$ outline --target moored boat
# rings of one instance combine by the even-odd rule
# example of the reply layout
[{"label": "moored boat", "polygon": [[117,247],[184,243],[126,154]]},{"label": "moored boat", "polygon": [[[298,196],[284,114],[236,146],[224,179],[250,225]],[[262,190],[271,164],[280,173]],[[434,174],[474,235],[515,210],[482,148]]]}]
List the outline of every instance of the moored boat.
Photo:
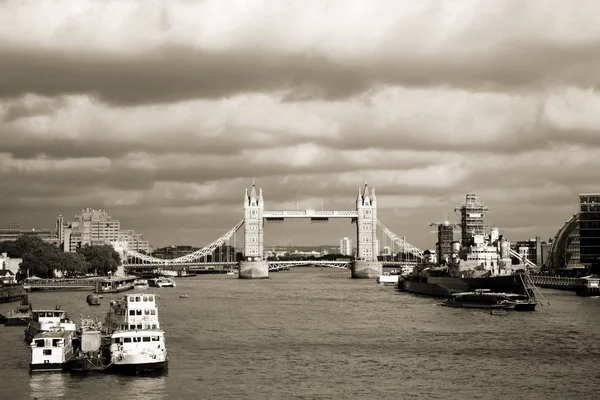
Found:
[{"label": "moored boat", "polygon": [[73,339],[74,335],[74,331],[67,331],[61,328],[56,328],[36,334],[30,343],[31,353],[30,370],[33,372],[40,372],[63,371],[67,369],[68,364],[74,356]]},{"label": "moored boat", "polygon": [[144,290],[149,288],[148,280],[144,279],[136,279],[134,282],[134,290]]},{"label": "moored boat", "polygon": [[168,358],[165,343],[164,333],[160,328],[158,316],[158,309],[156,303],[156,294],[138,293],[123,296],[118,300],[110,302],[110,309],[106,316],[105,325],[105,333],[110,335],[110,343],[107,356],[113,371],[127,373],[137,373],[156,372],[166,369]]},{"label": "moored boat", "polygon": [[161,277],[157,278],[148,280],[149,285],[152,287],[161,287],[159,288],[166,287],[176,287],[176,284],[174,280],[170,278],[166,277]]},{"label": "moored boat", "polygon": [[114,332],[111,336],[110,355],[111,370],[121,373],[130,374],[138,374],[164,371],[168,366],[168,358],[165,344],[164,331],[157,329],[149,330],[130,330]]},{"label": "moored boat", "polygon": [[35,336],[41,333],[58,329],[62,329],[65,331],[75,332],[76,328],[76,324],[69,319],[67,313],[56,306],[55,310],[49,309],[45,309],[33,310],[31,316],[28,326],[25,330],[25,339],[27,342],[31,342]]},{"label": "moored boat", "polygon": [[32,307],[31,303],[28,299],[28,295],[25,295],[20,305],[15,309],[9,312],[6,317],[4,323],[7,326],[28,325],[32,315]]},{"label": "moored boat", "polygon": [[127,277],[113,277],[100,280],[96,281],[94,292],[97,293],[119,293],[125,291],[132,290],[134,287],[134,282],[137,278],[133,276]]}]

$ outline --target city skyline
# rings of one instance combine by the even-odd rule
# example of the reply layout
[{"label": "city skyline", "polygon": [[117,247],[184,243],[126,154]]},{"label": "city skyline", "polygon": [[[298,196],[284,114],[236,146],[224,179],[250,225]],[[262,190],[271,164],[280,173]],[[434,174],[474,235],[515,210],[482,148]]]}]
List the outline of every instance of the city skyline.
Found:
[{"label": "city skyline", "polygon": [[[485,222],[496,226],[512,241],[552,237],[578,209],[578,193],[600,192],[596,171],[600,168],[599,57],[595,51],[600,35],[597,19],[600,3],[582,0],[576,7],[557,1],[358,2],[328,1],[246,2],[243,7],[228,7],[222,2],[95,2],[79,0],[47,2],[1,2],[0,11],[0,45],[0,78],[0,114],[0,227],[14,222],[30,228],[51,228],[58,213],[69,217],[82,208],[104,209],[157,247],[173,244],[201,245],[210,243],[243,219],[242,196],[254,179],[264,193],[266,210],[322,209],[354,210],[357,189],[366,182],[377,190],[379,220],[420,249],[433,248],[436,240],[429,225],[451,212],[473,191],[490,209]],[[289,221],[265,227],[265,245],[334,244],[346,236],[356,240],[356,227],[340,220],[316,225]]]}]

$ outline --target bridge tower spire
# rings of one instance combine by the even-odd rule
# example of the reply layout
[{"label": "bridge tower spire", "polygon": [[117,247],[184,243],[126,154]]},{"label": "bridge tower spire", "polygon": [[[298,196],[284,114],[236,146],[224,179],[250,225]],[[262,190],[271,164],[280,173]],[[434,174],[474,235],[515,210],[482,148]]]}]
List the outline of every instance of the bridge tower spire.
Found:
[{"label": "bridge tower spire", "polygon": [[259,195],[257,196],[255,183],[253,179],[253,185],[249,194],[247,188],[244,203],[244,257],[253,261],[258,261],[262,260],[264,248],[263,247],[263,222],[264,202],[262,189],[259,189]]},{"label": "bridge tower spire", "polygon": [[244,279],[268,278],[268,262],[263,260],[264,246],[263,236],[264,228],[264,199],[261,187],[257,193],[254,179],[250,193],[249,195],[246,187],[243,206],[244,212],[244,219],[243,223],[244,227],[244,260],[240,262],[239,278]]},{"label": "bridge tower spire", "polygon": [[382,265],[378,260],[379,246],[376,234],[377,224],[377,202],[374,188],[370,193],[367,182],[362,190],[359,187],[356,205],[357,217],[356,223],[357,225],[357,251],[356,260],[353,265],[352,270],[352,276],[355,278],[372,278],[381,275]]}]

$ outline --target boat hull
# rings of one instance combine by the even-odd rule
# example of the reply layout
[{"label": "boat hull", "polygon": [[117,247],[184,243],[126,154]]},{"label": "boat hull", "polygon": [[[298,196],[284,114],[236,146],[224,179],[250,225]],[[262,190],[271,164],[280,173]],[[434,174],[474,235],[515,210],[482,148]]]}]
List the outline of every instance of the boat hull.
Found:
[{"label": "boat hull", "polygon": [[526,294],[526,288],[520,276],[515,275],[475,278],[445,277],[408,277],[402,280],[399,284],[399,290],[428,296],[443,297],[448,297],[455,293],[473,291],[480,289],[490,289],[492,292]]},{"label": "boat hull", "polygon": [[146,363],[126,364],[112,364],[109,371],[121,374],[132,375],[148,374],[153,373],[158,373],[166,371],[168,368],[168,361],[163,361],[159,362]]},{"label": "boat hull", "polygon": [[30,316],[22,316],[16,317],[10,316],[6,318],[5,322],[5,326],[26,326],[28,325],[30,320]]},{"label": "boat hull", "polygon": [[31,363],[30,366],[30,372],[62,372],[67,370],[67,363],[37,363],[35,364]]}]

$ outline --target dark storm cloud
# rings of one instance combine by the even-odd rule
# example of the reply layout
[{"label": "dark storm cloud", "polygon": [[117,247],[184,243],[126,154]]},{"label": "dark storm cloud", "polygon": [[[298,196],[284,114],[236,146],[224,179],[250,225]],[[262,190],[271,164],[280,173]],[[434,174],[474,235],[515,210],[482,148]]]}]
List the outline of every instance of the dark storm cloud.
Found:
[{"label": "dark storm cloud", "polygon": [[453,52],[425,55],[417,52],[405,54],[375,54],[362,58],[334,58],[316,53],[273,52],[265,50],[224,52],[203,51],[189,47],[164,45],[141,52],[120,53],[104,51],[28,49],[0,48],[0,97],[13,98],[29,93],[51,96],[67,94],[89,94],[112,104],[129,105],[172,102],[199,98],[216,99],[246,92],[266,92],[288,90],[285,101],[300,101],[312,99],[344,99],[361,93],[378,85],[401,85],[409,87],[435,87],[440,86],[478,90],[507,90],[535,88],[544,85],[574,84],[584,87],[598,87],[600,80],[600,55],[596,50],[600,42],[588,42],[565,46],[551,44],[509,42],[497,47],[476,52]]}]

